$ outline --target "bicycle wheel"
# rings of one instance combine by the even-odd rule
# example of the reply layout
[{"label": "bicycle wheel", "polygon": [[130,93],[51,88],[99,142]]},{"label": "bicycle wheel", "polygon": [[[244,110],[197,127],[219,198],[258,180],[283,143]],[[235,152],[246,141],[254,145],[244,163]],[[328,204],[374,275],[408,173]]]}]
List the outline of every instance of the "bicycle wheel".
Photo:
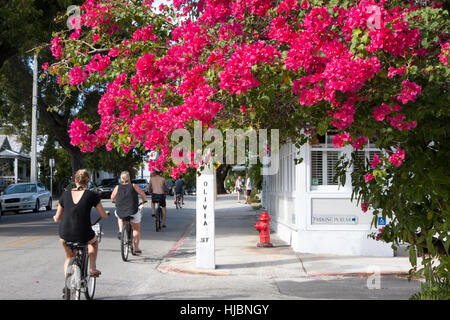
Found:
[{"label": "bicycle wheel", "polygon": [[132,227],[130,222],[128,225],[128,242],[129,250],[131,251],[132,255],[135,255],[134,248],[134,243],[133,232]]},{"label": "bicycle wheel", "polygon": [[156,209],[156,214],[155,221],[156,231],[159,232],[161,228],[161,209],[158,205],[157,211]]},{"label": "bicycle wheel", "polygon": [[81,282],[81,277],[82,271],[76,258],[71,258],[67,269],[65,285],[66,289],[65,300],[80,300]]},{"label": "bicycle wheel", "polygon": [[96,277],[91,277],[88,266],[90,266],[89,265],[90,260],[88,255],[86,258],[86,264],[85,273],[86,275],[85,291],[84,291],[86,299],[91,300],[93,300],[95,292],[96,284]]},{"label": "bicycle wheel", "polygon": [[129,222],[127,221],[121,233],[121,254],[123,261],[127,261],[129,252],[129,244],[128,246],[129,241],[128,237],[129,235],[128,230]]}]

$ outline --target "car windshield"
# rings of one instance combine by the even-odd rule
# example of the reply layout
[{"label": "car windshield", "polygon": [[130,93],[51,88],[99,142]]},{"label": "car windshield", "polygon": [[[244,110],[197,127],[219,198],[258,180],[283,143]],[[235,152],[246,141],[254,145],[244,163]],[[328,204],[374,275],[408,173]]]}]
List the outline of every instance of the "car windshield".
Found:
[{"label": "car windshield", "polygon": [[5,190],[4,194],[7,195],[7,194],[24,193],[32,193],[36,192],[36,185],[34,184],[25,184],[21,185],[14,185],[8,186]]},{"label": "car windshield", "polygon": [[131,181],[134,183],[137,184],[145,184],[148,182],[144,179],[136,179]]}]

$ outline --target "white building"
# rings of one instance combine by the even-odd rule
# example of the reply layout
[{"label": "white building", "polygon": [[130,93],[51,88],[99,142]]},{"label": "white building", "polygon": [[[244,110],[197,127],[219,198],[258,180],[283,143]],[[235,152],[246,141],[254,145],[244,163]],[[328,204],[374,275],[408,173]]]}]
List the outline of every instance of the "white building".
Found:
[{"label": "white building", "polygon": [[[349,157],[352,150],[351,146],[340,148],[334,148],[332,142],[332,136],[327,135],[321,139],[320,144],[311,146],[307,143],[298,150],[293,144],[286,144],[280,148],[279,169],[277,174],[269,176],[264,176],[262,198],[262,204],[272,218],[271,225],[272,231],[276,232],[282,240],[288,242],[296,252],[305,253],[374,256],[393,256],[394,252],[389,244],[369,238],[367,235],[377,230],[370,228],[373,214],[368,210],[365,214],[355,202],[351,202],[352,189],[349,171],[347,175],[345,187],[340,186],[334,179],[334,165],[343,154]],[[362,159],[366,157],[372,160],[373,155],[380,152],[373,148],[368,148],[358,152],[358,158]],[[300,164],[295,165],[294,158],[304,158]]]},{"label": "white building", "polygon": [[16,183],[20,181],[25,181],[29,180],[30,159],[31,159],[30,155],[23,152],[22,143],[18,140],[16,136],[10,136],[4,135],[0,127],[0,188],[4,188],[8,183]]}]

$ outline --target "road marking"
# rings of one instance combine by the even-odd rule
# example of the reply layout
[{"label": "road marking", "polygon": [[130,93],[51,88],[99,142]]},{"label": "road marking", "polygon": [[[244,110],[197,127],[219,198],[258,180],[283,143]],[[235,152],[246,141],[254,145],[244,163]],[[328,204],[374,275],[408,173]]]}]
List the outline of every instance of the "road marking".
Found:
[{"label": "road marking", "polygon": [[21,238],[4,243],[0,244],[0,246],[4,247],[8,246],[12,246],[17,247],[31,242],[47,237],[45,236],[34,236],[36,237],[31,237]]},{"label": "road marking", "polygon": [[22,241],[22,239],[18,238],[20,239],[16,239],[5,243],[0,244],[0,246],[8,246],[10,244],[14,243],[18,241]]},{"label": "road marking", "polygon": [[183,234],[181,237],[174,246],[164,258],[165,259],[171,258],[176,252],[179,247],[184,241],[186,237],[190,232],[195,224],[195,220],[187,229]]}]

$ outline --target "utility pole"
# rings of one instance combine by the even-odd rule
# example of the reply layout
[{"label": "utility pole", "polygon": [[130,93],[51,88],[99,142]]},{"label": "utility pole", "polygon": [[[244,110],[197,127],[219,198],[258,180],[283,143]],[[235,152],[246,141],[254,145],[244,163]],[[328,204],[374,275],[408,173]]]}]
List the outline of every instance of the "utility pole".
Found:
[{"label": "utility pole", "polygon": [[38,91],[37,84],[38,78],[37,80],[38,70],[38,54],[36,51],[34,55],[33,75],[33,79],[32,102],[32,121],[31,144],[31,158],[30,181],[32,182],[37,182],[37,107]]}]

